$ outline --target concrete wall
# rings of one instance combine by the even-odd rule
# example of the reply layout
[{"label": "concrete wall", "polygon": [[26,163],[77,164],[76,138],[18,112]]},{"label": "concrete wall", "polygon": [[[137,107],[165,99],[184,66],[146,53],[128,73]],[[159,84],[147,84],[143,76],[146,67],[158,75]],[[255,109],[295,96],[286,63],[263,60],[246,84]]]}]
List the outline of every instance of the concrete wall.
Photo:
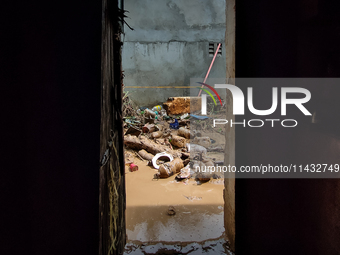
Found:
[{"label": "concrete wall", "polygon": [[189,91],[185,89],[165,88],[160,89],[140,88],[127,88],[131,86],[167,86],[171,87],[189,85],[190,78],[205,77],[212,59],[209,55],[209,42],[222,43],[222,56],[216,58],[214,65],[208,78],[221,78],[226,77],[226,61],[224,44],[226,21],[224,0],[203,1],[189,0],[184,1],[174,0],[144,0],[138,1],[126,0],[124,8],[129,11],[126,21],[135,30],[131,30],[125,25],[125,35],[122,56],[122,63],[125,76],[124,81],[126,91],[130,91],[130,98],[140,106],[147,106],[163,102],[170,96],[180,96],[189,95]]}]

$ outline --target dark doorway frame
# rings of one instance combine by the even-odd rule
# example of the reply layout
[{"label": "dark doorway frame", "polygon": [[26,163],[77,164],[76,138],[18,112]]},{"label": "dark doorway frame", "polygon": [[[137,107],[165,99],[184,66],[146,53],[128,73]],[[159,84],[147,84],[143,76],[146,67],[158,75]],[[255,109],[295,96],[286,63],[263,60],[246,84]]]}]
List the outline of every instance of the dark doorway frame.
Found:
[{"label": "dark doorway frame", "polygon": [[100,164],[99,219],[99,226],[100,230],[99,237],[99,254],[123,254],[126,239],[125,228],[125,210],[126,206],[125,195],[124,152],[123,147],[122,106],[122,80],[121,55],[121,47],[122,45],[120,36],[122,31],[122,18],[123,12],[119,8],[119,4],[118,0],[102,0],[102,60],[101,117],[100,140]]},{"label": "dark doorway frame", "polygon": [[[125,190],[125,171],[122,117],[122,107],[123,75],[121,61],[121,34],[123,30],[123,24],[124,10],[119,8],[124,6],[122,0],[102,0],[102,73],[101,106],[100,153],[101,157],[100,176],[99,219],[100,236],[99,251],[99,255],[114,254],[123,254],[126,241],[125,216],[126,203]],[[227,77],[229,84],[235,84],[235,0],[226,0],[226,13],[227,23],[225,43],[227,63]],[[229,241],[229,245],[232,250],[235,250],[235,176],[226,176],[225,181],[224,198],[225,202],[224,211],[224,224],[226,228],[226,236]],[[235,133],[234,129],[228,129],[226,135],[225,164],[235,165]],[[232,114],[232,97],[228,96],[226,119],[235,118]]]}]

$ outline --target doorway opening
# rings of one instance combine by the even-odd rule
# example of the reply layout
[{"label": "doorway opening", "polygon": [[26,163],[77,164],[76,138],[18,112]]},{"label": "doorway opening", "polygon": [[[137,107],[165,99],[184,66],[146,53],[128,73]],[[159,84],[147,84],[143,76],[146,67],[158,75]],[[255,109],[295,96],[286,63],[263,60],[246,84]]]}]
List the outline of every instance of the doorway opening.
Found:
[{"label": "doorway opening", "polygon": [[[123,6],[128,12],[127,26],[121,36],[119,26],[112,32],[112,18],[106,23],[104,10],[103,47],[104,60],[102,101],[106,99],[102,107],[102,132],[107,133],[102,138],[102,156],[106,153],[109,164],[105,174],[105,160],[102,160],[101,181],[101,194],[104,210],[101,210],[102,234],[101,245],[113,252],[119,250],[127,254],[161,254],[166,251],[176,254],[190,254],[194,252],[221,254],[230,254],[234,242],[229,233],[234,233],[234,181],[225,180],[223,172],[217,172],[207,168],[233,163],[230,159],[234,157],[234,153],[225,153],[233,150],[234,140],[229,138],[234,135],[228,128],[213,127],[213,116],[223,118],[230,115],[232,102],[223,91],[218,95],[213,95],[207,99],[207,116],[202,115],[200,93],[212,95],[201,84],[197,85],[197,81],[213,85],[214,79],[234,78],[234,68],[231,73],[227,67],[228,55],[234,59],[234,44],[226,40],[227,23],[226,12],[231,11],[234,17],[234,4],[219,0],[210,1],[201,5],[194,5],[195,1],[178,2],[174,1],[137,1],[125,0]],[[210,47],[212,43],[217,46],[212,59]],[[125,13],[118,6],[117,13]],[[214,17],[206,16],[208,10]],[[105,86],[105,76],[109,77]],[[106,235],[109,239],[103,244]],[[226,218],[225,208],[229,214]],[[127,209],[123,214],[122,207]],[[107,222],[111,227],[106,229]],[[216,100],[222,104],[217,106]]]},{"label": "doorway opening", "polygon": [[[125,116],[124,130],[125,156],[126,206],[126,224],[127,242],[125,254],[136,254],[135,251],[161,250],[166,248],[184,254],[192,250],[205,248],[216,254],[226,254],[224,222],[224,201],[223,197],[224,183],[223,173],[217,172],[204,171],[204,167],[213,166],[224,163],[225,130],[218,128],[212,128],[212,119],[201,120],[193,118],[180,118],[189,114],[178,115],[169,113],[163,116],[154,116],[158,119],[150,119],[143,113],[134,119],[129,116]],[[176,122],[177,120],[179,128],[172,128]],[[176,102],[184,97],[180,97],[172,101]],[[163,154],[168,156],[160,156],[157,161],[157,155]],[[144,124],[146,120],[154,122]],[[158,129],[158,131],[149,132],[153,129]],[[124,110],[126,105],[122,105]]]},{"label": "doorway opening", "polygon": [[[207,241],[217,245],[205,247],[216,254],[225,254],[224,203],[223,197],[224,183],[223,172],[203,171],[203,167],[213,167],[224,164],[225,127],[213,127],[213,118],[223,118],[226,114],[226,102],[225,93],[220,92],[222,105],[215,105],[213,100],[218,101],[218,95],[208,99],[208,116],[202,116],[200,107],[195,108],[193,96],[199,95],[198,84],[191,80],[200,76],[197,81],[213,85],[214,79],[221,78],[225,84],[226,74],[226,60],[224,44],[226,25],[225,0],[217,0],[194,5],[195,1],[178,2],[174,1],[140,1],[124,0],[124,6],[130,17],[126,20],[133,29],[124,28],[122,55],[122,68],[124,72],[124,86],[123,103],[125,159],[126,205],[126,222],[127,244],[125,253],[129,254],[138,249],[155,249],[156,245],[175,245],[182,249],[195,243],[202,248]],[[160,152],[168,155],[157,160],[153,160]],[[178,159],[178,163],[169,164],[169,155],[172,163]],[[208,13],[214,13],[214,20]]]}]

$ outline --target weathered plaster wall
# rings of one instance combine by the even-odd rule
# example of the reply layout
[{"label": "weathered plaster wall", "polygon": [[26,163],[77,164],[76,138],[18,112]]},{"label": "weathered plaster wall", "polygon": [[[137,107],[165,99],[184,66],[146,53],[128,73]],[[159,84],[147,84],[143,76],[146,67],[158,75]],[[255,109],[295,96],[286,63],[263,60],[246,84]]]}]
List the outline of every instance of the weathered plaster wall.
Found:
[{"label": "weathered plaster wall", "polygon": [[[188,1],[170,0],[166,1],[148,0],[137,1],[125,0],[125,9],[129,11],[126,21],[135,30],[131,30],[125,25],[125,35],[122,56],[122,63],[125,76],[124,82],[125,86],[180,86],[189,85],[191,78],[205,76],[212,59],[209,55],[209,42],[222,43],[222,56],[216,58],[214,65],[209,76],[211,78],[221,78],[226,77],[226,60],[224,44],[225,32],[225,0],[202,1],[186,0]],[[189,95],[188,90],[171,88],[167,89],[133,88],[126,88],[130,93],[130,98],[141,106],[154,104],[166,101],[167,97]]]}]

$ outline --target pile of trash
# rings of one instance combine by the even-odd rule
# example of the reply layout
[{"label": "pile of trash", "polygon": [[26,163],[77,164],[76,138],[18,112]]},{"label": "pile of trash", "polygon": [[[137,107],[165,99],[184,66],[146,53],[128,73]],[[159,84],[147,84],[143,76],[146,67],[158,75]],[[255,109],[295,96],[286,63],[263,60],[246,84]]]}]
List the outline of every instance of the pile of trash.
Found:
[{"label": "pile of trash", "polygon": [[[207,151],[223,151],[224,147],[212,146],[213,140],[206,136],[200,131],[190,127],[190,120],[200,118],[205,119],[209,118],[205,116],[190,115],[187,111],[179,115],[172,115],[159,104],[151,109],[142,107],[137,110],[135,116],[128,116],[124,117],[124,140],[125,148],[135,154],[134,156],[140,158],[157,171],[154,176],[154,179],[165,178],[176,175],[176,180],[180,181],[192,178],[201,183],[207,182],[212,178],[221,178],[217,174],[208,170],[212,166],[223,163],[217,161],[213,158],[208,157]],[[125,158],[129,160],[125,161],[131,172],[138,170],[138,166],[130,159],[131,154],[126,154]]]}]

